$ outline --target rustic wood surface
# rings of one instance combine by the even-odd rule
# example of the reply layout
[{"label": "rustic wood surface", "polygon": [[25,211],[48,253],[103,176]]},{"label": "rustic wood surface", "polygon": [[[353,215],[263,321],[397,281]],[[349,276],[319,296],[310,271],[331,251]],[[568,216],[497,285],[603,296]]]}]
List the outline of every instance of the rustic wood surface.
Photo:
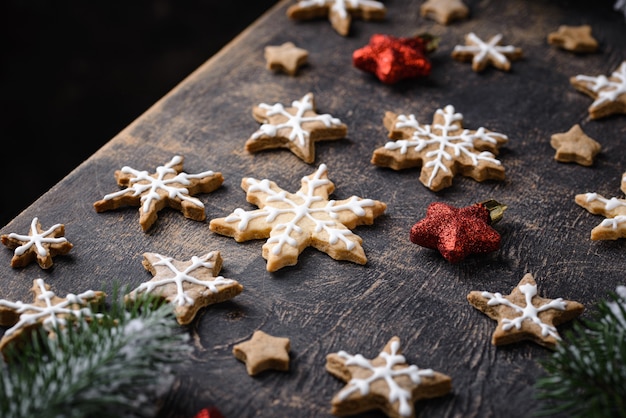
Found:
[{"label": "rustic wood surface", "polygon": [[[284,14],[291,1],[281,2],[0,231],[26,233],[33,217],[38,216],[44,228],[62,222],[74,247],[69,255],[55,257],[52,269],[44,271],[35,263],[20,269],[10,268],[11,250],[0,248],[0,298],[28,300],[33,278],[43,277],[58,294],[109,287],[115,281],[134,286],[151,278],[141,263],[143,252],[156,252],[184,260],[217,249],[224,259],[221,275],[240,281],[245,290],[233,300],[204,309],[188,327],[195,350],[188,362],[177,369],[179,380],[165,400],[162,417],[190,417],[202,407],[215,406],[227,417],[330,417],[330,400],[345,384],[324,371],[326,354],[342,350],[374,358],[392,336],[399,336],[408,362],[452,376],[453,392],[441,398],[418,402],[415,409],[420,417],[526,417],[536,411],[533,384],[543,371],[538,362],[551,352],[531,342],[496,348],[489,342],[496,323],[469,305],[465,296],[474,289],[508,294],[526,272],[534,274],[541,296],[581,301],[591,312],[595,303],[624,282],[626,240],[592,242],[589,231],[603,219],[574,204],[574,194],[595,191],[608,197],[620,196],[620,177],[626,169],[626,115],[591,121],[586,110],[593,100],[569,86],[570,75],[609,75],[626,57],[625,17],[612,9],[612,1],[518,0],[468,0],[471,18],[445,26],[419,16],[420,1],[388,0],[388,17],[382,22],[353,21],[349,37],[338,36],[326,19],[304,22],[289,21]],[[253,209],[240,186],[241,177],[269,178],[291,193],[299,190],[301,177],[313,173],[321,162],[327,165],[337,200],[355,195],[387,202],[387,211],[370,226],[357,227],[369,261],[364,265],[336,261],[315,249],[305,249],[297,265],[268,274],[261,250],[264,239],[242,243],[209,231],[208,220],[227,215],[236,208]],[[418,182],[419,168],[399,172],[370,165],[371,152],[388,140],[382,121],[385,112],[414,113],[420,122],[430,123],[435,109],[452,103],[470,130],[483,126],[510,137],[499,156],[506,169],[506,180],[480,183],[458,176],[451,187],[435,194]],[[188,220],[175,210],[162,210],[153,229],[142,232],[135,207],[96,214],[92,203],[117,189],[113,172],[125,165],[151,172],[177,154],[185,156],[185,172],[220,171],[226,180],[217,191],[198,196],[206,204],[207,223]],[[509,206],[502,221],[495,226],[502,236],[501,250],[451,265],[436,252],[409,243],[409,227],[423,217],[429,202],[443,201],[456,206],[465,206],[493,197]],[[243,144],[259,126],[250,112],[257,103],[288,103],[313,91],[319,113],[330,113],[348,125],[348,138],[316,145],[316,163],[306,164],[286,149],[247,154]],[[365,45],[374,33],[409,36],[426,31],[441,38],[438,50],[432,54],[433,70],[430,77],[389,86],[351,66],[351,52]],[[451,50],[470,30],[484,38],[503,33],[503,43],[522,47],[524,56],[506,73],[492,68],[475,74],[469,64],[451,60]],[[291,371],[267,372],[251,378],[231,350],[258,330],[291,339]],[[577,123],[604,146],[593,167],[556,162],[549,142],[552,133],[564,132]],[[546,36],[560,25],[590,24],[601,48],[595,54],[577,55],[547,45]],[[266,70],[262,48],[288,41],[309,51],[309,63],[294,77]]]}]

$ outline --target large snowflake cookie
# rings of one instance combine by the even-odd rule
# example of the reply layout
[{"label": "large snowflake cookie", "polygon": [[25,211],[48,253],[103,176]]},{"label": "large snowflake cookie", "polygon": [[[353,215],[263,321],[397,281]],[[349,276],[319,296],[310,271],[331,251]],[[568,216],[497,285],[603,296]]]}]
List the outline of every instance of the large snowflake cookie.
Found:
[{"label": "large snowflake cookie", "polygon": [[578,75],[570,78],[570,82],[574,88],[593,98],[594,102],[589,106],[588,111],[591,119],[598,119],[615,114],[626,114],[626,61],[623,61],[617,69],[608,77],[603,75],[597,76]]},{"label": "large snowflake cookie", "polygon": [[297,3],[289,7],[286,13],[289,18],[296,20],[308,20],[315,19],[327,16],[336,32],[343,36],[349,35],[352,17],[356,17],[367,21],[382,20],[386,17],[386,8],[382,2],[371,0],[299,0]]},{"label": "large snowflake cookie", "polygon": [[84,318],[88,320],[92,318],[96,318],[100,315],[94,312],[94,308],[103,302],[106,296],[103,292],[90,290],[77,294],[67,294],[65,298],[58,297],[42,279],[35,279],[31,290],[34,296],[34,303],[24,303],[20,301],[13,302],[0,298],[0,325],[9,327],[0,340],[0,351],[4,351],[6,347],[10,344],[23,342],[22,338],[28,336],[41,326],[46,332],[51,333],[67,325],[68,321],[78,318]]},{"label": "large snowflake cookie", "polygon": [[505,176],[502,164],[495,156],[498,152],[500,146],[508,141],[507,136],[493,132],[481,127],[474,131],[462,128],[463,114],[455,112],[454,106],[449,105],[436,111],[431,125],[419,124],[414,115],[398,115],[392,112],[386,112],[383,125],[389,130],[389,138],[394,139],[374,151],[371,161],[374,165],[400,170],[415,167],[421,167],[420,181],[431,190],[438,191],[451,185],[453,178],[457,173],[480,181],[491,180],[503,180]]},{"label": "large snowflake cookie", "polygon": [[23,267],[36,260],[39,265],[42,269],[49,269],[53,264],[53,257],[59,254],[63,255],[68,253],[74,246],[64,237],[65,233],[65,228],[63,224],[56,224],[44,231],[37,217],[32,220],[28,235],[14,233],[4,234],[0,237],[2,243],[9,248],[14,250],[14,254],[11,261],[11,267]]},{"label": "large snowflake cookie", "polygon": [[524,340],[529,340],[551,349],[555,349],[561,338],[555,326],[571,320],[582,314],[584,310],[584,306],[578,302],[561,299],[549,299],[538,296],[537,285],[532,275],[527,273],[509,295],[504,296],[499,293],[493,293],[485,291],[472,291],[467,296],[469,303],[477,309],[498,322],[491,341],[493,345],[502,345],[514,343]]},{"label": "large snowflake cookie", "polygon": [[354,196],[341,201],[329,200],[329,196],[334,190],[334,184],[328,179],[326,166],[322,164],[313,174],[302,178],[300,190],[293,194],[282,189],[275,183],[266,179],[243,178],[241,186],[247,193],[247,201],[257,206],[258,210],[247,211],[239,208],[225,218],[218,218],[210,221],[210,229],[217,233],[232,237],[238,242],[254,239],[269,238],[263,246],[263,256],[267,261],[267,270],[272,272],[286,266],[295,265],[299,255],[305,248],[312,246],[338,260],[346,260],[360,264],[365,264],[367,259],[361,245],[362,239],[350,231],[358,225],[373,224],[373,220],[385,211],[387,204],[371,199],[364,199]]},{"label": "large snowflake cookie", "polygon": [[[607,216],[604,220],[591,231],[591,240],[615,240],[621,238],[626,238],[626,199],[613,197],[608,199],[597,193],[584,193],[575,196],[575,202],[592,213]],[[626,171],[622,176],[621,188],[622,192],[626,193]]]},{"label": "large snowflake cookie", "polygon": [[219,251],[212,251],[200,257],[194,256],[188,261],[181,261],[156,253],[144,253],[142,264],[154,277],[149,281],[142,284],[126,295],[126,299],[129,303],[135,299],[139,293],[151,293],[173,305],[174,313],[179,324],[184,325],[189,324],[201,308],[233,298],[242,292],[243,288],[237,281],[217,275],[221,269],[222,259]]},{"label": "large snowflake cookie", "polygon": [[308,93],[299,100],[294,100],[289,108],[280,103],[273,104],[273,105],[262,103],[253,108],[253,117],[262,124],[258,130],[254,132],[245,144],[245,149],[252,154],[262,150],[270,149],[285,148],[290,150],[297,156],[307,163],[313,163],[315,159],[315,141],[336,140],[343,138],[347,135],[347,126],[338,119],[328,114],[317,114],[313,93]]},{"label": "large snowflake cookie", "polygon": [[220,172],[206,171],[196,174],[182,173],[184,157],[176,155],[167,164],[157,167],[155,174],[150,174],[146,171],[142,171],[126,166],[114,172],[118,185],[125,188],[120,191],[108,194],[93,204],[96,211],[101,212],[116,209],[123,206],[139,206],[140,217],[139,222],[143,231],[147,231],[157,219],[158,212],[166,206],[181,211],[185,217],[198,221],[202,221],[206,219],[205,209],[203,203],[192,195],[200,193],[209,193],[220,187],[224,179]]},{"label": "large snowflake cookie", "polygon": [[383,411],[388,417],[397,418],[411,418],[415,416],[414,403],[419,400],[439,397],[448,394],[452,388],[452,381],[449,376],[431,369],[421,369],[414,365],[407,364],[405,357],[401,353],[399,337],[392,337],[381,352],[375,359],[369,360],[360,354],[352,355],[342,350],[336,353],[332,353],[327,356],[326,369],[329,373],[347,383],[331,400],[332,413],[339,416],[350,415],[376,409]]},{"label": "large snowflake cookie", "polygon": [[485,42],[472,32],[465,36],[466,45],[457,45],[453,50],[451,55],[453,59],[464,62],[472,61],[472,69],[476,72],[481,72],[489,65],[504,71],[509,71],[511,67],[511,61],[522,58],[522,49],[511,45],[501,46],[500,43],[502,36],[500,33],[492,37],[489,41]]}]

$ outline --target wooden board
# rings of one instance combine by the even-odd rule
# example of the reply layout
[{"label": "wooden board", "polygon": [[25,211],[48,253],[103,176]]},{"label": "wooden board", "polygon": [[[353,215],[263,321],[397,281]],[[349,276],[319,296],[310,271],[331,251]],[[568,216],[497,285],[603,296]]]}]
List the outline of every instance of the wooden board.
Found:
[{"label": "wooden board", "polygon": [[[53,269],[44,272],[35,263],[23,269],[11,269],[9,249],[0,250],[0,297],[11,300],[28,299],[33,278],[43,277],[60,294],[110,286],[115,281],[135,286],[151,277],[141,264],[142,252],[157,252],[181,259],[219,249],[225,261],[221,275],[238,280],[246,289],[235,299],[204,309],[189,327],[195,355],[177,370],[179,379],[160,416],[188,417],[204,406],[216,406],[225,416],[330,417],[330,399],[345,385],[324,371],[325,355],[341,350],[374,358],[393,335],[399,336],[408,362],[452,376],[453,393],[415,405],[420,417],[526,417],[536,411],[533,384],[542,372],[538,362],[551,352],[531,342],[496,348],[489,343],[496,323],[469,305],[465,297],[472,289],[509,293],[526,272],[535,275],[542,296],[580,301],[590,309],[624,280],[626,241],[592,242],[588,234],[604,218],[591,214],[574,203],[575,194],[594,191],[609,197],[621,196],[620,183],[626,164],[623,142],[626,135],[626,115],[591,121],[586,111],[592,100],[569,85],[570,75],[610,75],[626,57],[625,17],[612,10],[612,2],[538,0],[468,1],[472,18],[445,27],[419,16],[420,1],[388,1],[388,16],[384,22],[353,21],[351,35],[341,38],[325,19],[307,22],[292,22],[284,15],[289,2],[281,2],[0,231],[26,233],[33,217],[39,217],[44,227],[61,222],[74,248],[68,256],[56,256]],[[136,207],[96,214],[91,204],[117,189],[113,173],[124,165],[151,172],[177,154],[185,156],[185,172],[195,173],[209,169],[222,172],[226,182],[215,192],[198,196],[205,204],[208,219],[225,216],[236,208],[253,209],[240,186],[242,177],[269,178],[291,193],[299,190],[301,177],[312,174],[321,163],[327,164],[337,200],[355,195],[387,202],[387,212],[371,226],[358,226],[368,260],[366,265],[335,261],[315,249],[304,250],[297,265],[268,274],[261,250],[264,240],[241,243],[209,231],[208,223],[187,220],[178,211],[162,210],[156,225],[147,234],[140,229]],[[418,182],[418,168],[398,172],[370,165],[372,151],[387,141],[383,112],[414,113],[419,121],[430,124],[434,111],[450,103],[464,116],[464,125],[472,130],[482,126],[510,137],[498,156],[506,168],[506,180],[480,183],[458,176],[450,188],[434,193]],[[508,205],[504,218],[496,227],[503,237],[500,251],[450,264],[436,252],[409,243],[408,232],[433,200],[463,207],[492,197]],[[260,103],[289,103],[309,92],[315,93],[318,111],[338,117],[348,125],[348,138],[316,145],[316,163],[307,165],[285,149],[249,155],[242,146],[259,125],[251,116],[252,107]],[[441,38],[439,49],[431,56],[434,68],[430,77],[389,86],[351,66],[352,51],[365,45],[374,33],[409,36],[427,31]],[[493,69],[474,74],[469,65],[452,60],[449,53],[470,30],[485,38],[502,32],[504,43],[522,47],[525,56],[507,73]],[[291,339],[291,370],[248,377],[244,365],[232,356],[232,347],[259,330]],[[577,123],[604,147],[593,168],[556,162],[549,141],[553,133],[564,132]],[[589,23],[602,48],[597,54],[577,55],[547,45],[546,35],[562,24],[577,25]],[[309,63],[295,78],[265,69],[263,47],[290,41],[309,51]]]}]

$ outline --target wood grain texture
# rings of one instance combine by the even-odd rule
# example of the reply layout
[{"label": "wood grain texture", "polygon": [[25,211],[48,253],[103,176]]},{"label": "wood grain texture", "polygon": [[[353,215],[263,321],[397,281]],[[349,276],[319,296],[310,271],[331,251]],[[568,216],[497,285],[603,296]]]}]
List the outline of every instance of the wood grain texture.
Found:
[{"label": "wood grain texture", "polygon": [[[10,268],[11,250],[0,250],[0,298],[28,300],[33,278],[43,277],[59,295],[91,289],[107,291],[114,281],[134,286],[151,279],[140,263],[144,252],[156,252],[182,260],[217,249],[223,256],[222,276],[240,281],[245,290],[233,300],[205,308],[187,328],[195,349],[192,357],[176,370],[180,379],[164,401],[161,417],[190,417],[201,408],[214,405],[227,417],[330,417],[330,400],[345,384],[324,371],[325,355],[341,350],[374,358],[393,335],[399,336],[407,362],[452,376],[453,393],[441,398],[418,402],[416,409],[419,417],[529,417],[536,409],[532,385],[543,372],[538,362],[551,352],[531,343],[496,348],[489,343],[496,323],[469,305],[465,296],[474,289],[508,294],[526,272],[534,274],[541,296],[579,301],[591,312],[595,303],[624,282],[626,240],[593,243],[588,234],[602,219],[574,204],[575,194],[595,191],[609,197],[620,196],[620,177],[626,169],[626,115],[591,121],[586,110],[593,100],[569,86],[570,75],[609,75],[626,57],[625,17],[612,10],[612,1],[518,0],[467,0],[471,18],[445,26],[419,16],[420,0],[388,0],[388,17],[382,22],[353,21],[350,36],[340,37],[326,20],[291,22],[284,14],[291,1],[281,2],[0,231],[24,233],[35,215],[44,224],[63,223],[74,248],[67,256],[58,256],[49,272],[34,264],[22,269]],[[261,253],[262,240],[240,243],[209,231],[208,220],[227,215],[236,208],[252,209],[239,185],[242,178],[270,179],[292,193],[300,187],[300,178],[313,173],[320,163],[326,164],[336,200],[354,195],[386,202],[388,210],[370,226],[357,226],[368,260],[366,266],[336,261],[309,247],[296,265],[268,274]],[[434,193],[419,183],[419,168],[396,172],[371,165],[371,152],[388,141],[382,121],[386,111],[415,114],[419,122],[430,123],[435,110],[451,103],[464,117],[464,126],[472,130],[482,126],[510,137],[498,154],[506,169],[506,180],[480,183],[458,176],[450,188]],[[113,173],[124,165],[150,171],[176,154],[185,156],[185,172],[220,171],[226,180],[220,189],[199,197],[206,205],[207,223],[186,219],[178,212],[164,208],[152,230],[142,232],[135,206],[97,214],[91,204],[118,189]],[[469,258],[458,264],[449,264],[437,253],[409,243],[409,228],[424,215],[428,204],[436,200],[464,207],[491,197],[509,206],[502,221],[495,226],[502,236],[501,251]],[[313,91],[319,113],[330,113],[348,125],[347,139],[316,144],[316,162],[307,164],[285,149],[248,154],[243,144],[258,127],[251,110],[258,103],[288,103]],[[427,31],[441,38],[439,49],[432,54],[433,71],[430,77],[389,86],[351,66],[351,54],[375,33],[410,36]],[[251,378],[231,352],[234,345],[250,338],[256,329],[292,339],[290,372],[267,372]],[[479,74],[449,56],[470,30],[485,38],[502,32],[504,43],[521,47],[525,55],[507,73],[490,68]],[[604,147],[592,167],[555,162],[549,139],[553,133],[564,132],[577,123]],[[547,45],[546,36],[560,25],[590,24],[601,48],[597,54],[577,55]],[[289,41],[309,51],[309,63],[294,77],[266,70],[263,47]],[[362,416],[381,417],[374,412]]]}]

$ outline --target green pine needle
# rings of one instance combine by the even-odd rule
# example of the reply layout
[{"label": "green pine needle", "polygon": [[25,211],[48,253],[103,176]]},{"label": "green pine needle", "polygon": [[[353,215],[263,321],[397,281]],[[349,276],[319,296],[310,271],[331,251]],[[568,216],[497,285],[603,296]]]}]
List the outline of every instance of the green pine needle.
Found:
[{"label": "green pine needle", "polygon": [[540,378],[535,385],[538,399],[543,400],[538,416],[548,416],[565,413],[570,417],[590,418],[619,417],[626,418],[626,287],[620,286],[612,296],[610,301],[601,301],[598,306],[598,311],[590,318],[574,325],[571,331],[565,333],[563,341],[552,355],[541,363],[547,374]]},{"label": "green pine needle", "polygon": [[186,359],[191,348],[187,343],[188,335],[182,333],[172,313],[171,304],[157,305],[152,297],[146,296],[127,309],[121,301],[115,302],[100,319],[88,321],[81,318],[72,326],[56,330],[50,339],[44,331],[33,335],[32,343],[6,353],[4,364],[0,364],[0,416],[13,418],[54,417],[82,418],[87,417],[134,417],[153,416],[157,410],[157,401],[170,387],[174,379],[172,365]]}]

